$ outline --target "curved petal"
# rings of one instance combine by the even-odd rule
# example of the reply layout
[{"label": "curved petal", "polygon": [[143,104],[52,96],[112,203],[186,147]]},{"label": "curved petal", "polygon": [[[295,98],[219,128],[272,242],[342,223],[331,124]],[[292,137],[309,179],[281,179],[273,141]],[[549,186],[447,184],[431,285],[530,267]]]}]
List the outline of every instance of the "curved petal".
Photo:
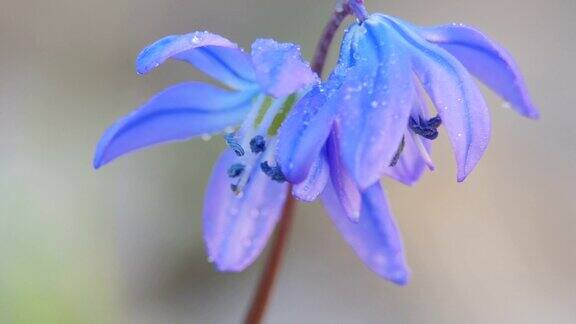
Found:
[{"label": "curved petal", "polygon": [[309,64],[302,58],[299,47],[290,43],[279,43],[271,39],[257,39],[252,46],[252,61],[256,70],[256,78],[259,84],[268,94],[277,98],[287,96],[319,81],[318,77],[310,68]]},{"label": "curved petal", "polygon": [[277,161],[288,181],[294,184],[300,183],[305,180],[315,160],[320,153],[329,134],[336,111],[335,106],[332,102],[328,102],[327,90],[321,85],[315,87],[301,99],[296,104],[291,111],[279,130],[279,137],[276,155]]},{"label": "curved petal", "polygon": [[229,92],[210,85],[196,82],[187,82],[170,87],[157,95],[141,107],[127,116],[121,119],[107,130],[98,143],[93,163],[94,167],[98,168],[121,156],[136,150],[167,142],[187,140],[195,136],[220,131],[227,127],[240,123],[246,114],[250,110],[255,92]]},{"label": "curved petal", "polygon": [[249,57],[236,44],[221,36],[207,32],[194,32],[188,34],[167,36],[151,44],[141,51],[136,60],[136,69],[139,74],[145,74],[171,58],[188,62],[200,70],[234,89],[242,89],[254,86],[255,76],[253,67]]},{"label": "curved petal", "polygon": [[343,101],[341,97],[337,95],[337,91],[341,86],[346,74],[351,57],[350,53],[352,44],[360,26],[354,23],[346,32],[341,45],[340,54],[337,67],[325,83],[313,87],[294,107],[280,129],[277,153],[277,160],[284,174],[291,183],[300,183],[306,178],[311,167],[322,148],[329,134],[339,106]]},{"label": "curved petal", "polygon": [[298,199],[303,201],[310,202],[314,201],[323,191],[329,178],[329,173],[330,175],[328,164],[326,160],[326,156],[324,151],[322,151],[313,164],[308,175],[305,180],[300,183],[293,186],[292,194]]},{"label": "curved petal", "polygon": [[490,135],[490,122],[489,113],[483,98],[473,79],[462,65],[448,53],[436,45],[426,42],[417,34],[399,20],[391,17],[385,17],[409,47],[415,71],[423,86],[434,103],[450,138],[456,158],[458,169],[457,179],[462,182],[480,160],[488,144]]},{"label": "curved petal", "polygon": [[339,133],[338,124],[336,123],[330,136],[327,141],[326,150],[330,174],[331,183],[335,193],[344,212],[352,222],[359,222],[362,205],[362,199],[360,191],[354,179],[349,175],[348,171],[343,164],[342,157],[338,143],[339,141]]},{"label": "curved petal", "polygon": [[531,118],[538,118],[539,114],[530,97],[523,77],[511,55],[503,47],[492,41],[477,29],[460,24],[451,24],[426,28],[419,28],[418,31],[423,38],[443,48],[453,55],[473,74],[510,104],[521,115]]},{"label": "curved petal", "polygon": [[[409,186],[414,185],[422,176],[426,167],[426,163],[422,157],[418,144],[414,142],[413,137],[409,134],[409,130],[407,130],[404,135],[404,145],[399,157],[398,162],[393,166],[387,166],[384,171],[385,175]],[[422,91],[419,89],[413,89],[418,93],[414,96],[411,117],[416,119],[420,116],[428,120],[429,115],[425,100]],[[423,149],[425,149],[429,155],[431,151],[432,141],[422,138]]]},{"label": "curved petal", "polygon": [[371,17],[363,23],[365,31],[354,44],[351,56],[355,59],[355,65],[347,72],[346,83],[341,89],[345,102],[340,110],[338,119],[342,126],[341,146],[344,162],[361,189],[366,188],[377,182],[394,157],[407,125],[411,109],[410,105],[412,98],[412,78],[408,56],[401,47],[391,40],[391,31],[375,17]]},{"label": "curved petal", "polygon": [[240,195],[234,194],[230,188],[230,179],[227,172],[228,168],[237,161],[237,156],[228,149],[220,158],[214,168],[206,191],[203,214],[204,239],[210,261],[215,263],[219,271],[227,271],[236,272],[241,271],[253,263],[263,250],[280,217],[288,190],[288,184],[271,181],[266,175],[257,168],[254,168],[251,178]]},{"label": "curved petal", "polygon": [[363,194],[362,212],[358,223],[351,222],[347,217],[331,184],[327,185],[322,195],[323,202],[332,220],[343,236],[346,241],[353,249],[366,266],[382,277],[400,285],[406,284],[409,279],[410,271],[405,260],[401,236],[390,211],[385,195],[378,182],[366,190]]}]

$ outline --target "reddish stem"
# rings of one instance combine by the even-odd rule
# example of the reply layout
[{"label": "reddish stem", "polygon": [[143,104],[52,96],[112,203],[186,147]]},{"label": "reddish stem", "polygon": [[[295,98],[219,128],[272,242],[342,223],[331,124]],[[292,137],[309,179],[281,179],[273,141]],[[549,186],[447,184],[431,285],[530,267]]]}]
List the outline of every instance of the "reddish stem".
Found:
[{"label": "reddish stem", "polygon": [[325,27],[316,48],[314,57],[311,66],[312,70],[318,74],[321,77],[329,49],[335,35],[338,29],[342,23],[345,18],[350,14],[350,9],[348,5],[344,5],[340,10],[334,11],[330,20]]}]

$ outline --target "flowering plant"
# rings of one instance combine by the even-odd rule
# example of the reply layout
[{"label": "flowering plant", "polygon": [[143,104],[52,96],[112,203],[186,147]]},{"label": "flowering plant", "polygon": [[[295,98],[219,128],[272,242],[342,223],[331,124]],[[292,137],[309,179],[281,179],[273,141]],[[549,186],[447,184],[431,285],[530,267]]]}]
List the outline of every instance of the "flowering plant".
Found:
[{"label": "flowering plant", "polygon": [[[523,116],[536,119],[539,115],[528,95],[522,75],[508,52],[474,28],[459,24],[423,28],[384,14],[368,14],[362,0],[339,1],[333,15],[322,36],[311,66],[302,58],[297,45],[266,39],[255,40],[250,55],[228,39],[206,31],[165,37],[145,48],[136,59],[137,72],[144,75],[169,59],[185,61],[220,82],[223,87],[197,82],[185,82],[162,91],[141,107],[109,128],[98,143],[93,166],[98,168],[125,154],[157,144],[186,140],[206,134],[222,133],[229,147],[216,163],[207,187],[203,214],[204,237],[210,261],[221,271],[242,271],[260,255],[278,222],[282,219],[281,230],[288,227],[290,216],[291,197],[310,202],[320,197],[334,223],[362,261],[377,274],[397,284],[405,284],[410,276],[400,236],[379,179],[389,177],[408,185],[416,183],[427,169],[434,170],[430,145],[438,137],[440,129],[445,129],[452,145],[458,167],[457,180],[462,182],[478,163],[488,144],[490,136],[490,119],[486,104],[474,80],[473,75],[493,90]],[[357,18],[344,33],[337,65],[324,82],[320,78],[327,51],[336,31],[349,13]],[[273,252],[269,269],[273,269],[280,254]],[[430,113],[427,103],[429,97],[437,113]],[[273,251],[281,251],[283,234]]]}]

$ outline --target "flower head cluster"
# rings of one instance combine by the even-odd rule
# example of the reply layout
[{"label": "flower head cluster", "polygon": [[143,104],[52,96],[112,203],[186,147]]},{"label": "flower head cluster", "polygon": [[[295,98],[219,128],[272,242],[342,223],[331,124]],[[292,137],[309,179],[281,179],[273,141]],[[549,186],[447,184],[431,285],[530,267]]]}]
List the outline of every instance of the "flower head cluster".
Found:
[{"label": "flower head cluster", "polygon": [[[396,18],[379,14],[368,15],[360,0],[349,0],[346,5],[359,18],[345,33],[337,66],[326,81],[321,83],[295,45],[260,39],[253,44],[251,55],[246,54],[235,44],[220,36],[206,32],[165,37],[144,49],[137,59],[137,71],[143,75],[170,58],[188,62],[233,90],[198,82],[187,82],[168,88],[107,130],[98,144],[94,160],[96,168],[132,151],[162,143],[185,140],[202,135],[222,132],[229,147],[218,160],[209,181],[204,206],[204,236],[210,260],[222,271],[242,271],[258,257],[277,223],[291,184],[293,196],[304,201],[312,201],[320,197],[337,228],[364,263],[377,274],[398,284],[406,283],[409,276],[399,232],[391,214],[380,180],[385,175],[406,184],[413,184],[421,177],[426,167],[434,169],[430,154],[431,144],[438,136],[440,127],[445,129],[453,146],[458,168],[458,180],[462,182],[477,164],[487,146],[490,133],[490,121],[485,102],[472,77],[474,75],[497,93],[521,114],[531,118],[537,117],[537,112],[527,96],[523,79],[508,53],[475,29],[455,24],[429,28],[416,27]],[[427,108],[428,97],[436,109],[434,115]]]}]

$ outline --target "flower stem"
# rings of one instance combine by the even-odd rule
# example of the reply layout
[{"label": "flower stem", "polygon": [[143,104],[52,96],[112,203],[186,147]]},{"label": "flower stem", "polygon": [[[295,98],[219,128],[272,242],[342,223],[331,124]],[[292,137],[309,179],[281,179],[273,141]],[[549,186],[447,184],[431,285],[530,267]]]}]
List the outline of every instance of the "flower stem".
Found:
[{"label": "flower stem", "polygon": [[311,66],[312,70],[318,74],[321,78],[325,63],[330,46],[337,31],[340,26],[345,18],[350,14],[350,8],[347,4],[343,4],[334,11],[330,20],[324,28],[323,32],[317,44],[314,57]]},{"label": "flower stem", "polygon": [[[274,241],[271,246],[271,250],[264,268],[255,294],[253,298],[248,312],[244,321],[245,324],[260,324],[265,314],[269,301],[270,295],[278,274],[284,252],[294,216],[295,201],[291,194],[291,186],[288,190],[289,195],[285,204],[281,218],[279,223]],[[338,29],[344,20],[351,12],[347,4],[336,8],[330,20],[325,27],[323,32],[318,42],[313,60],[311,64],[312,70],[321,76],[330,46]]]},{"label": "flower stem", "polygon": [[295,201],[290,194],[283,208],[283,214],[278,227],[275,239],[271,247],[270,254],[260,279],[256,293],[253,299],[248,313],[245,319],[244,323],[249,324],[257,324],[261,323],[267,307],[272,288],[275,283],[287,242],[292,223]]}]

